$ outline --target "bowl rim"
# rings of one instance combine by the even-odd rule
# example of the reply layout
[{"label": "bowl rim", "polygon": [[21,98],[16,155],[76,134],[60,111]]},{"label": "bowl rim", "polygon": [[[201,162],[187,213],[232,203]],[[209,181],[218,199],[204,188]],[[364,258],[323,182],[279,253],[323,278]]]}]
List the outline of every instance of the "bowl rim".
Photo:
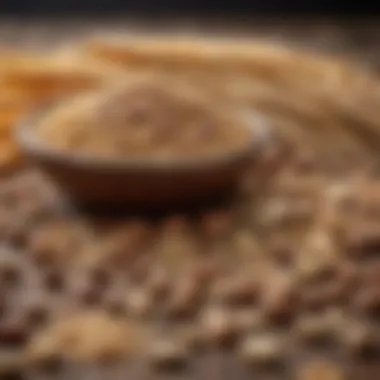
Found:
[{"label": "bowl rim", "polygon": [[207,170],[217,167],[223,167],[233,165],[260,152],[272,140],[270,128],[267,121],[256,112],[243,112],[242,116],[246,119],[245,122],[247,126],[251,131],[251,142],[243,149],[225,154],[216,154],[209,157],[197,157],[173,159],[153,158],[105,158],[88,155],[83,155],[75,151],[67,151],[52,147],[40,140],[35,130],[38,120],[51,110],[64,102],[60,101],[43,107],[24,118],[17,124],[14,131],[16,139],[20,147],[29,157],[41,159],[63,165],[90,170],[98,170],[119,171],[128,170],[149,172],[153,171],[158,172],[198,171]]}]

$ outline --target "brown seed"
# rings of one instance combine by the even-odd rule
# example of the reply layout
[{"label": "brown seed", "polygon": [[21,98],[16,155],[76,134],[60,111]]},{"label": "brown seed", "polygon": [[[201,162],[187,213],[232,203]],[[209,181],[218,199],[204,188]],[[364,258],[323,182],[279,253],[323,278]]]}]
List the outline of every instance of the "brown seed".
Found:
[{"label": "brown seed", "polygon": [[309,362],[302,365],[297,371],[296,379],[299,380],[345,380],[346,376],[342,368],[332,363],[320,361],[316,362]]},{"label": "brown seed", "polygon": [[246,363],[250,365],[263,367],[272,366],[276,366],[284,364],[286,349],[282,339],[272,334],[265,333],[257,334],[248,337],[243,341],[238,353]]}]

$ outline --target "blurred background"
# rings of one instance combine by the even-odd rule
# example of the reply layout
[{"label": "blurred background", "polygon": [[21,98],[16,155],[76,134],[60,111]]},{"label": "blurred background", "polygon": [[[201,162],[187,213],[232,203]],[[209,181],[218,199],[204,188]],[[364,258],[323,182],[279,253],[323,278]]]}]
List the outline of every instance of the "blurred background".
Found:
[{"label": "blurred background", "polygon": [[127,12],[168,13],[178,12],[239,14],[249,12],[253,15],[257,12],[264,12],[276,14],[282,14],[291,12],[326,13],[344,14],[351,13],[367,13],[372,12],[378,9],[378,5],[374,2],[368,0],[364,1],[343,2],[338,0],[300,1],[263,0],[257,1],[246,0],[226,1],[205,0],[201,1],[197,0],[130,0],[126,1],[120,0],[114,0],[110,1],[104,0],[83,1],[69,0],[57,0],[53,1],[45,0],[9,0],[1,2],[1,10],[4,12],[10,12],[30,14],[73,12],[107,12],[109,13],[122,11]]},{"label": "blurred background", "polygon": [[319,49],[343,54],[375,67],[379,67],[378,47],[380,39],[380,30],[377,19],[379,4],[368,0],[357,2],[341,2],[337,0],[299,1],[263,0],[259,1],[241,0],[216,2],[212,0],[195,1],[191,0],[95,0],[91,1],[65,0],[9,0],[0,2],[0,39],[2,44],[44,48],[63,42],[70,42],[93,32],[113,31],[134,32],[142,31],[193,34],[208,34],[243,35],[300,45],[307,48]]}]

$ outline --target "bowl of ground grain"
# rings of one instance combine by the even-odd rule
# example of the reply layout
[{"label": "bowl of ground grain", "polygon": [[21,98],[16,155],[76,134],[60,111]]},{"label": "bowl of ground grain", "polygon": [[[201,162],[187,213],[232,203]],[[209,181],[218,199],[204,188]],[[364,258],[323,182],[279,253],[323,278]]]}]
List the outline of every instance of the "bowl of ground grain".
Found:
[{"label": "bowl of ground grain", "polygon": [[150,207],[166,207],[172,204],[182,204],[214,197],[232,189],[258,154],[267,136],[262,126],[258,127],[252,119],[227,107],[217,106],[198,89],[178,82],[136,78],[115,87],[63,101],[23,123],[17,131],[18,141],[25,152],[73,201],[86,205],[128,205]]}]

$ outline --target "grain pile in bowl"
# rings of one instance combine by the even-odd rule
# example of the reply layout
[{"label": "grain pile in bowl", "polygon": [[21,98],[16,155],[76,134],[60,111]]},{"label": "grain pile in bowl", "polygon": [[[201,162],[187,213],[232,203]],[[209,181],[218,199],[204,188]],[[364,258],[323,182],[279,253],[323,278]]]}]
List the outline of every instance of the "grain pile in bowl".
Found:
[{"label": "grain pile in bowl", "polygon": [[[140,356],[156,370],[188,364],[195,378],[210,378],[210,373],[202,370],[205,357],[211,356],[210,370],[219,369],[228,376],[249,369],[257,379],[276,368],[279,377],[344,377],[346,368],[351,372],[379,352],[379,258],[380,234],[379,183],[376,150],[380,128],[376,121],[377,78],[345,64],[284,49],[251,47],[249,56],[241,60],[242,50],[235,49],[235,58],[232,62],[229,47],[218,48],[218,55],[208,56],[203,42],[198,42],[201,54],[195,71],[188,59],[186,68],[181,68],[178,57],[167,48],[162,56],[155,51],[153,61],[148,49],[138,51],[129,44],[122,55],[126,70],[136,70],[139,61],[161,70],[176,61],[176,75],[198,83],[209,96],[254,110],[272,126],[279,139],[267,152],[260,166],[250,170],[236,196],[231,202],[182,214],[169,213],[163,217],[126,216],[120,220],[89,216],[66,208],[59,195],[38,174],[27,171],[2,180],[0,188],[0,235],[5,248],[0,264],[1,294],[0,345],[17,350],[41,370],[51,369],[51,361],[98,363]],[[229,350],[231,356],[214,357],[218,349]],[[180,53],[193,57],[194,45]],[[230,70],[221,72],[224,57]],[[367,370],[365,379],[377,379],[377,371],[373,377]],[[65,374],[65,365],[54,369]],[[363,93],[368,100],[362,104]]]},{"label": "grain pile in bowl", "polygon": [[214,104],[213,99],[202,94],[202,87],[191,86],[180,81],[166,77],[141,78],[128,81],[123,85],[67,102],[48,112],[37,125],[37,137],[46,146],[87,156],[120,159],[126,158],[159,159],[202,158],[224,156],[222,155],[246,150],[252,143],[252,134],[249,123],[235,110],[221,109]]}]

